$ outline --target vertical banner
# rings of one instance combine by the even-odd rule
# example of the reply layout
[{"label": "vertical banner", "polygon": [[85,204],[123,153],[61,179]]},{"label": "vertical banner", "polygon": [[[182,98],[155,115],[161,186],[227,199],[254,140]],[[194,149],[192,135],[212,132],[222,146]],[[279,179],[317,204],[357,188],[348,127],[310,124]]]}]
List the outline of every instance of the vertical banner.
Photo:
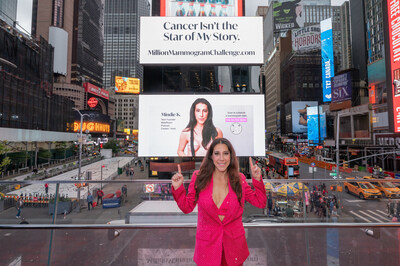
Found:
[{"label": "vertical banner", "polygon": [[391,69],[390,71],[391,75],[391,86],[391,90],[388,89],[388,93],[391,95],[393,104],[393,124],[394,132],[396,133],[400,132],[400,54],[399,50],[400,42],[400,35],[399,30],[400,24],[399,1],[387,0],[388,12],[388,20],[389,42],[390,63]]},{"label": "vertical banner", "polygon": [[322,67],[323,89],[323,102],[331,102],[331,79],[334,75],[334,61],[333,46],[332,23],[332,18],[330,18],[320,22],[321,28],[321,45]]}]

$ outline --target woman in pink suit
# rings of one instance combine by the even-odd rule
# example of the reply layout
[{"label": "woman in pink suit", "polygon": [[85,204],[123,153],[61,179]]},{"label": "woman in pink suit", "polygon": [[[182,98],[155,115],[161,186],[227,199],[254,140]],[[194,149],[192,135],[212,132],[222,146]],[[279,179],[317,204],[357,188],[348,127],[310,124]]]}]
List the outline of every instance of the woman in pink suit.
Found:
[{"label": "woman in pink suit", "polygon": [[234,150],[230,142],[224,138],[218,138],[213,141],[204,158],[199,171],[194,171],[187,195],[183,184],[184,179],[178,164],[178,172],[172,178],[172,193],[180,209],[185,213],[191,213],[196,205],[198,205],[198,219],[194,260],[199,265],[241,265],[249,255],[242,219],[243,208],[245,200],[260,208],[265,208],[266,202],[266,193],[261,174],[261,170],[257,165],[253,165],[251,158],[249,158],[254,190],[247,183],[243,174],[239,172],[238,161]]}]

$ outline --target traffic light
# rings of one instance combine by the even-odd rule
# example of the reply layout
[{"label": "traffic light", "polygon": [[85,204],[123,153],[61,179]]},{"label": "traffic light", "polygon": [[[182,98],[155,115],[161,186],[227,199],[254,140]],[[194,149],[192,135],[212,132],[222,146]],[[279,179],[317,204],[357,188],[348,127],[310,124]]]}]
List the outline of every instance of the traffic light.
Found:
[{"label": "traffic light", "polygon": [[103,146],[103,143],[100,143],[100,147],[102,150]]},{"label": "traffic light", "polygon": [[336,186],[335,185],[331,185],[330,188],[331,191],[336,191]]}]

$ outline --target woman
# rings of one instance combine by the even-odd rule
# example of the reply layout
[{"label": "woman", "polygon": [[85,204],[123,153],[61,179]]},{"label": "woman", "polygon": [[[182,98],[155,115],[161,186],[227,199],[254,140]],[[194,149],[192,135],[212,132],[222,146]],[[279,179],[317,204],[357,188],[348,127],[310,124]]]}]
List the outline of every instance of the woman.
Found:
[{"label": "woman", "polygon": [[202,163],[199,171],[194,171],[187,195],[183,185],[184,179],[178,164],[178,172],[172,178],[172,194],[180,209],[185,213],[190,213],[198,204],[198,220],[194,260],[199,265],[241,265],[249,255],[242,218],[244,202],[247,201],[259,208],[266,208],[266,194],[260,168],[252,163],[251,157],[249,160],[255,191],[248,185],[243,174],[239,172],[238,161],[234,150],[230,142],[224,138],[218,138],[212,142]]},{"label": "woman", "polygon": [[193,103],[190,110],[190,120],[186,128],[182,131],[180,136],[178,150],[177,152],[179,156],[204,156],[211,143],[214,139],[223,137],[222,131],[214,126],[212,119],[213,114],[211,105],[206,99],[202,98],[198,98]]}]

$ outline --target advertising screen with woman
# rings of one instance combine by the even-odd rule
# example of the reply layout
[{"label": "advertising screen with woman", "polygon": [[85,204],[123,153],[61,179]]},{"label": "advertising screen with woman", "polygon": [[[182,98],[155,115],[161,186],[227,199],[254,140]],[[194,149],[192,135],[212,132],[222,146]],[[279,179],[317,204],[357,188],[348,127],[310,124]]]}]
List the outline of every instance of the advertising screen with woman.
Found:
[{"label": "advertising screen with woman", "polygon": [[224,137],[229,139],[236,146],[238,156],[264,156],[265,151],[264,130],[264,98],[258,95],[139,95],[139,156],[176,156],[201,157],[205,155],[211,142],[215,139]]}]

